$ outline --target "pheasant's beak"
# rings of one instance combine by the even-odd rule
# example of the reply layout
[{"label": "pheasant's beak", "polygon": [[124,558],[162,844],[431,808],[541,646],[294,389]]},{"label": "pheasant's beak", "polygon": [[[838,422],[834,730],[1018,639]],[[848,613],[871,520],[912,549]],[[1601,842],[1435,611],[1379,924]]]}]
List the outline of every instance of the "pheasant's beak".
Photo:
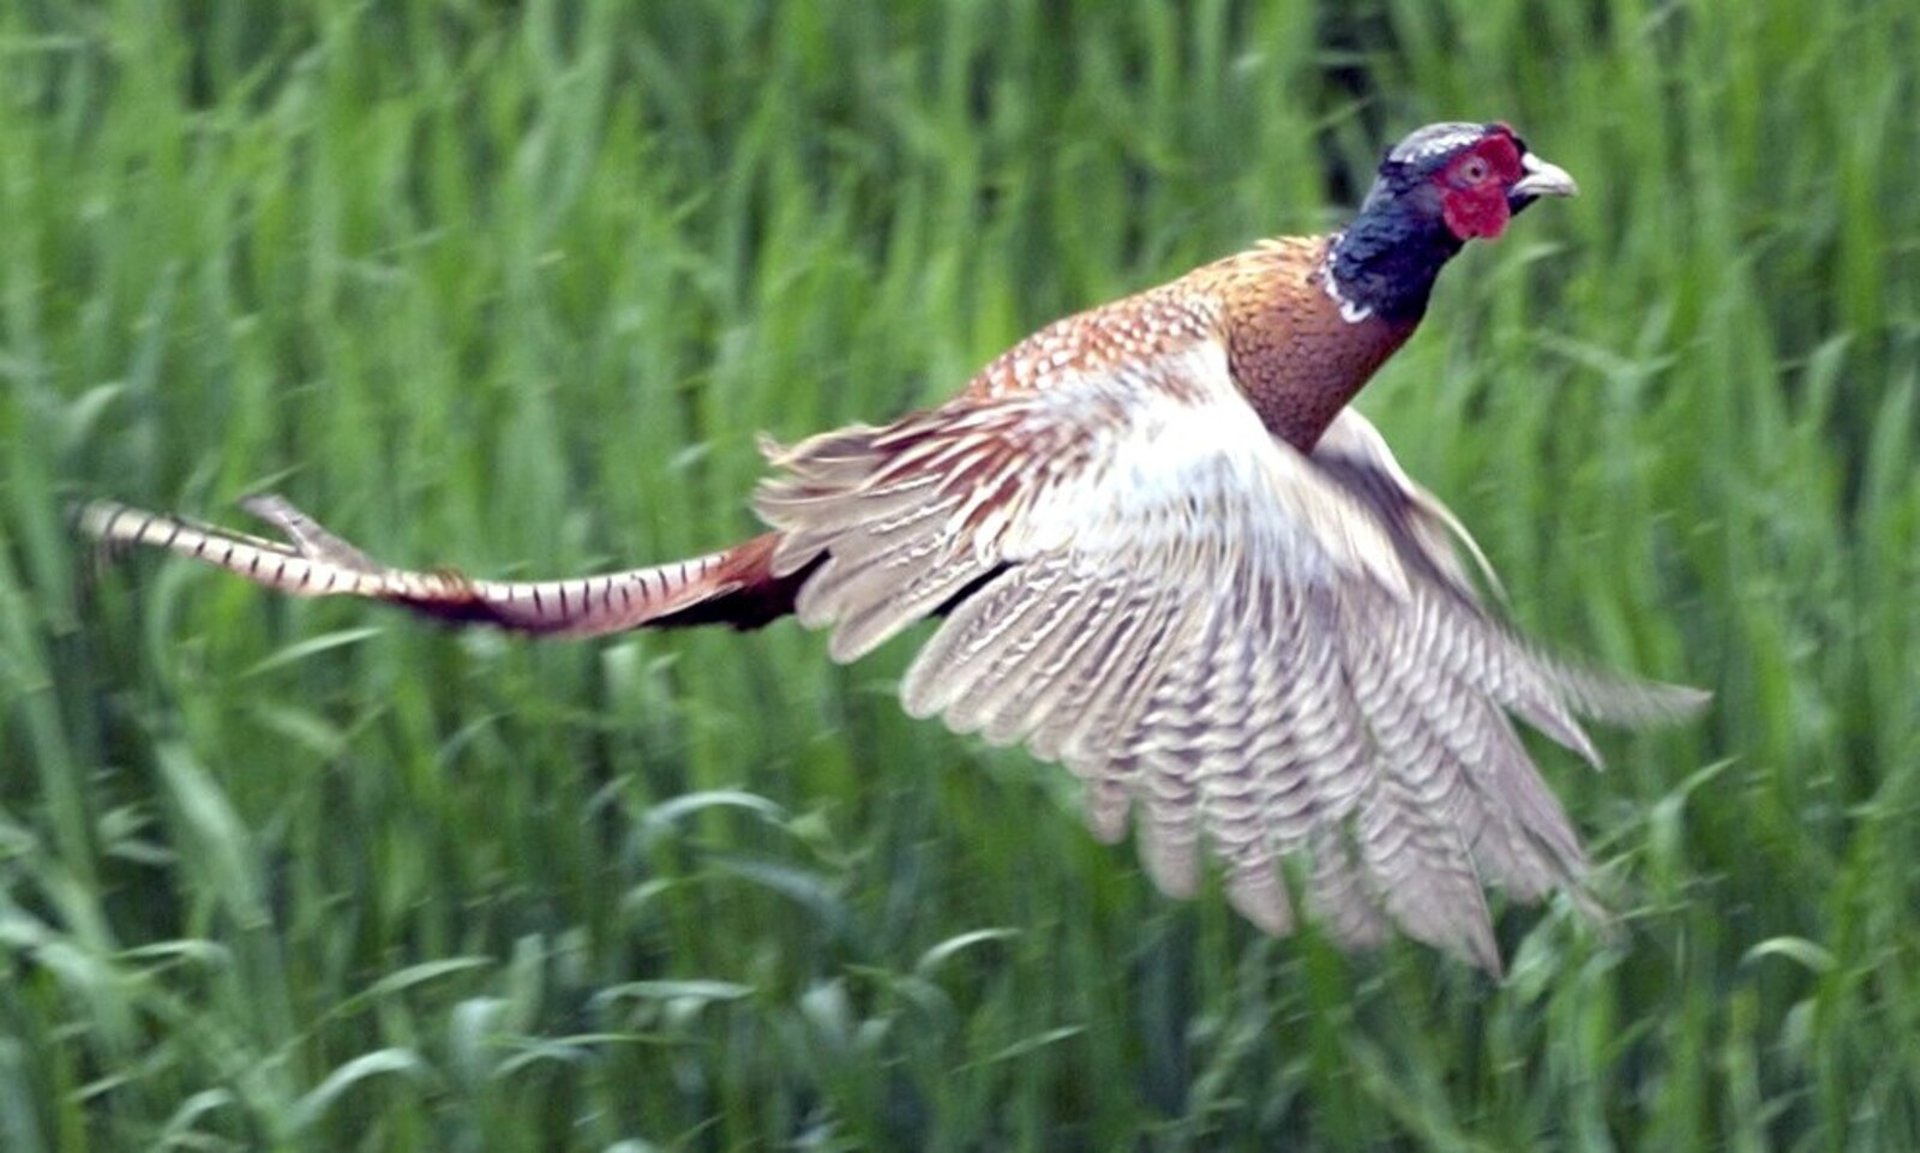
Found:
[{"label": "pheasant's beak", "polygon": [[1577,194],[1579,188],[1571,175],[1563,169],[1528,152],[1521,157],[1524,176],[1511,187],[1508,194],[1510,207],[1515,211],[1539,198],[1547,196],[1569,197]]}]

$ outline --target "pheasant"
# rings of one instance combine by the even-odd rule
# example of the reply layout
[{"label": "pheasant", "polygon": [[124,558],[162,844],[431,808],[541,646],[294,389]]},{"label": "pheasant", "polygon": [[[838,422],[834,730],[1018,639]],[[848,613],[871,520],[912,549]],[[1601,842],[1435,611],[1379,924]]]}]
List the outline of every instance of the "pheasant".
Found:
[{"label": "pheasant", "polygon": [[1695,690],[1610,677],[1548,657],[1521,637],[1481,596],[1498,583],[1453,513],[1403,472],[1377,430],[1347,403],[1419,326],[1438,273],[1469,239],[1494,239],[1537,198],[1574,195],[1573,178],[1535,155],[1507,124],[1439,123],[1416,130],[1388,152],[1355,219],[1333,235],[1270,240],[1142,292],[1048,325],[992,361],[952,401],[878,427],[857,424],[764,452],[774,470],[753,503],[771,531],[721,552],[655,567],[570,579],[509,583],[383,566],[275,495],[245,502],[286,540],[265,539],[100,501],[79,510],[81,531],[103,542],[160,546],[296,596],[346,595],[387,601],[442,620],[568,637],[709,623],[752,629],[788,614],[829,633],[832,659],[851,662],[925,617],[940,620],[899,686],[906,711],[1067,766],[1084,781],[1088,821],[1099,838],[1120,840],[1132,809],[1143,866],[1166,894],[1193,895],[1210,852],[1231,905],[1267,933],[1288,935],[1301,900],[1320,931],[1345,948],[1371,947],[1399,929],[1496,974],[1501,969],[1484,885],[1533,902],[1559,887],[1596,918],[1581,842],[1516,734],[1514,716],[1599,766],[1581,717],[1639,726],[1679,717],[1706,699]]}]

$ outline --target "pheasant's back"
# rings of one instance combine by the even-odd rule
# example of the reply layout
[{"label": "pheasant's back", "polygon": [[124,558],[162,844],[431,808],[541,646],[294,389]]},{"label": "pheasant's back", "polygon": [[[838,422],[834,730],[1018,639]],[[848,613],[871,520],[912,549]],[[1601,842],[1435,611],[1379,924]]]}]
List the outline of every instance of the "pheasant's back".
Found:
[{"label": "pheasant's back", "polygon": [[1410,336],[1418,322],[1389,323],[1373,316],[1348,317],[1325,285],[1323,265],[1330,237],[1278,238],[1193,270],[1173,281],[1047,325],[991,362],[969,384],[967,396],[983,399],[1043,389],[1086,371],[1124,374],[1128,365],[1142,363],[1199,340],[1218,340],[1226,346],[1234,378],[1269,431],[1305,452],[1372,375]]}]

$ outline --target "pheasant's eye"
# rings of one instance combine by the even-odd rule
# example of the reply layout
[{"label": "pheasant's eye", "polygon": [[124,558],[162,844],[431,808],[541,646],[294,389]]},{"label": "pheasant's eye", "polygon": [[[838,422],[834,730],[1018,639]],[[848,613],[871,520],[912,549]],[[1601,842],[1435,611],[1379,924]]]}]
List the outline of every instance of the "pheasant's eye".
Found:
[{"label": "pheasant's eye", "polygon": [[1459,176],[1463,183],[1469,186],[1476,186],[1484,182],[1490,174],[1492,168],[1485,158],[1476,155],[1466,159],[1458,169]]}]

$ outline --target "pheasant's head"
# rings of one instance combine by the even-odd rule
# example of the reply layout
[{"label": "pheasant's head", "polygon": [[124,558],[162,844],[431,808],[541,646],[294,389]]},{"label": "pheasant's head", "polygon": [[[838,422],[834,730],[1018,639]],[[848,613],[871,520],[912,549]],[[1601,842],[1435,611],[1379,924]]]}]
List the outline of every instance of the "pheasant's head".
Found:
[{"label": "pheasant's head", "polygon": [[1358,216],[1335,244],[1329,266],[1329,283],[1350,318],[1374,315],[1390,320],[1413,321],[1420,316],[1439,270],[1469,239],[1499,237],[1513,215],[1543,196],[1573,196],[1578,188],[1568,172],[1535,156],[1506,123],[1438,123],[1416,130],[1388,152]]}]

